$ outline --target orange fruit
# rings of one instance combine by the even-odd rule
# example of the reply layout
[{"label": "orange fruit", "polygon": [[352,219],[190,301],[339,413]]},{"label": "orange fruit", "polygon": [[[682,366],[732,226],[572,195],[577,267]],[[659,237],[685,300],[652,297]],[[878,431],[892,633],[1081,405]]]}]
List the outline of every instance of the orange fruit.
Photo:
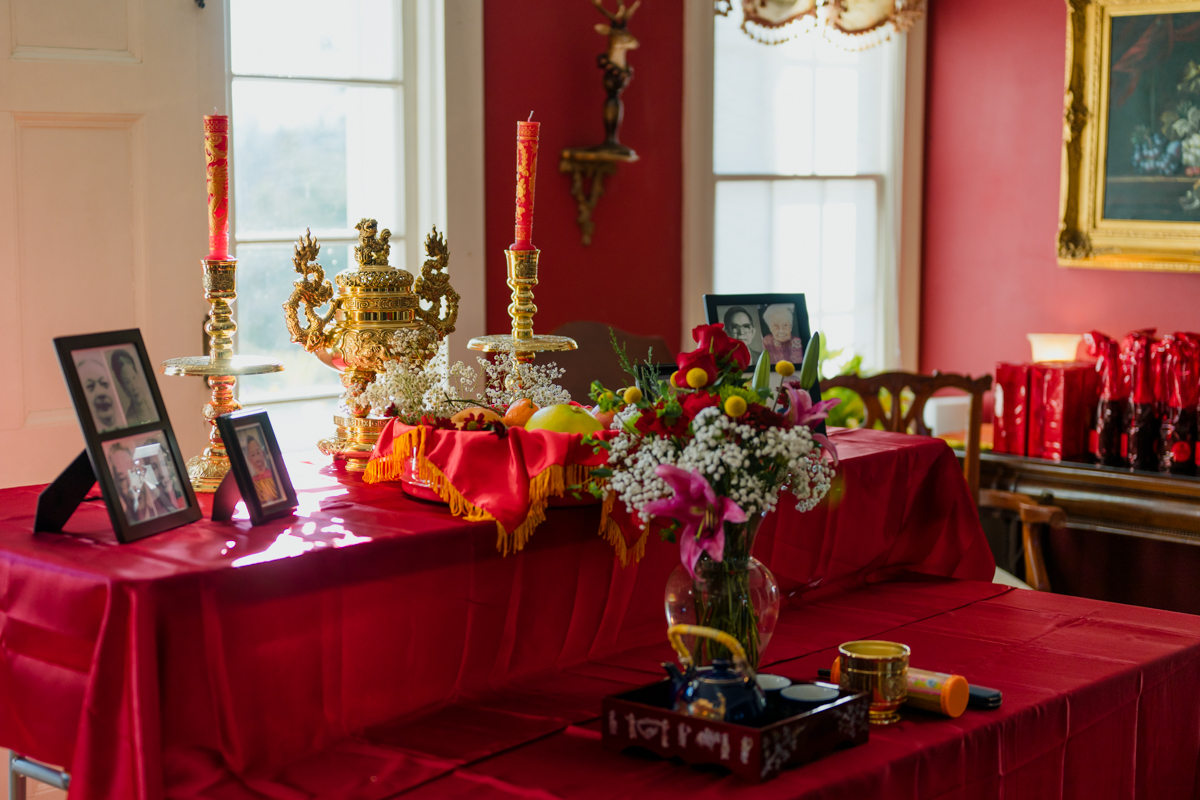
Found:
[{"label": "orange fruit", "polygon": [[503,423],[508,427],[524,427],[526,423],[535,412],[539,410],[538,406],[528,399],[524,398],[513,402],[508,408],[502,419]]},{"label": "orange fruit", "polygon": [[615,409],[606,412],[600,410],[597,406],[592,412],[593,415],[605,430],[610,428],[615,417],[616,411]]}]

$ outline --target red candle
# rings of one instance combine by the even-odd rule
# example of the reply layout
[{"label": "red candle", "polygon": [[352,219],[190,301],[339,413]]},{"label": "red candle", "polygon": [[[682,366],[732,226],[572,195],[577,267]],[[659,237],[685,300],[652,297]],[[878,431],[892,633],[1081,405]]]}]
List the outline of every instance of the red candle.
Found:
[{"label": "red candle", "polygon": [[228,165],[229,119],[227,115],[205,115],[204,120],[207,183],[210,260],[229,260],[229,186]]},{"label": "red candle", "polygon": [[540,123],[529,121],[517,121],[517,172],[516,195],[515,240],[509,249],[514,250],[535,250],[531,242],[533,218],[538,142]]}]

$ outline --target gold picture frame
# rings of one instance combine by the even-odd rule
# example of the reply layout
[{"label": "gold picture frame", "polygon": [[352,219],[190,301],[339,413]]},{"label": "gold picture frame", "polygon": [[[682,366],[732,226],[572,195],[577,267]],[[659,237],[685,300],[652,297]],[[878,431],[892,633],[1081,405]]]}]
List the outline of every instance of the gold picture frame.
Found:
[{"label": "gold picture frame", "polygon": [[1200,0],[1067,0],[1068,18],[1064,131],[1057,258],[1061,267],[1178,272],[1200,272],[1200,71]]}]

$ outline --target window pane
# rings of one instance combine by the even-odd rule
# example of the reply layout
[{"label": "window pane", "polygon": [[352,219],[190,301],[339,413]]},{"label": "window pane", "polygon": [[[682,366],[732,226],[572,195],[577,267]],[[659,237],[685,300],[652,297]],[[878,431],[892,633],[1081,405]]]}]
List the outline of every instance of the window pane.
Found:
[{"label": "window pane", "polygon": [[734,182],[719,182],[716,187],[714,291],[719,294],[766,292],[770,284],[771,250],[770,236],[772,216],[770,183],[765,182],[738,181]]},{"label": "window pane", "polygon": [[235,74],[250,74],[307,77],[377,79],[399,79],[398,23],[393,0],[230,0],[230,18],[232,67]]},{"label": "window pane", "polygon": [[236,233],[239,239],[269,236],[295,237],[307,228],[349,231],[362,215],[376,218],[397,236],[403,236],[397,186],[402,185],[396,123],[400,89],[367,87],[345,87],[284,80],[236,80],[233,85],[234,127],[234,171]]},{"label": "window pane", "polygon": [[729,16],[715,19],[714,170],[717,174],[770,175],[869,174],[882,172],[888,154],[883,150],[891,140],[889,97],[893,41],[856,54],[838,50],[813,31],[776,47],[753,42],[741,29],[741,4],[736,2]]},{"label": "window pane", "polygon": [[[293,281],[298,278],[292,263],[293,248],[288,245],[260,245],[244,244],[237,247],[238,267],[238,296],[235,308],[235,318],[238,324],[237,345],[239,352],[277,358],[284,364],[285,372],[268,375],[249,376],[239,380],[239,397],[242,402],[265,402],[298,394],[337,393],[341,388],[338,373],[304,350],[302,346],[291,343],[281,306],[291,293]],[[329,279],[353,262],[352,244],[322,244],[319,260]]]},{"label": "window pane", "polygon": [[830,347],[848,347],[851,354],[863,354],[866,369],[879,369],[877,269],[877,183],[872,179],[824,180],[718,181],[716,189],[714,289],[715,293],[805,293],[812,329],[826,331]]}]

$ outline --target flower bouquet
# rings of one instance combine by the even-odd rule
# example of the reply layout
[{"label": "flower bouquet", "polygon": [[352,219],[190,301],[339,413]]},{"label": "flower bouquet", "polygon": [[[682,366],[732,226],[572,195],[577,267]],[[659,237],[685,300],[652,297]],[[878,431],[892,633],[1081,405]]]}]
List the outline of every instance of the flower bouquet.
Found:
[{"label": "flower bouquet", "polygon": [[[671,379],[627,388],[620,397],[626,404],[614,416],[615,437],[594,444],[608,450],[608,466],[592,474],[606,479],[603,529],[611,538],[620,537],[618,502],[632,525],[657,527],[664,539],[679,543],[681,562],[667,585],[666,602],[670,624],[688,623],[721,629],[739,640],[756,668],[778,616],[779,594],[773,576],[751,553],[761,519],[775,508],[782,489],[791,494],[801,512],[813,508],[828,491],[838,456],[828,438],[812,429],[838,401],[813,402],[808,390],[816,381],[819,334],[813,335],[798,376],[794,364],[780,360],[774,369],[784,380],[777,389],[770,388],[770,364],[764,352],[749,383],[743,378],[751,360],[745,344],[728,336],[720,323],[694,328],[695,350],[680,355]],[[727,656],[724,648],[704,641],[698,652],[703,663]],[[617,395],[594,383],[593,394],[600,406],[611,405]]]}]

